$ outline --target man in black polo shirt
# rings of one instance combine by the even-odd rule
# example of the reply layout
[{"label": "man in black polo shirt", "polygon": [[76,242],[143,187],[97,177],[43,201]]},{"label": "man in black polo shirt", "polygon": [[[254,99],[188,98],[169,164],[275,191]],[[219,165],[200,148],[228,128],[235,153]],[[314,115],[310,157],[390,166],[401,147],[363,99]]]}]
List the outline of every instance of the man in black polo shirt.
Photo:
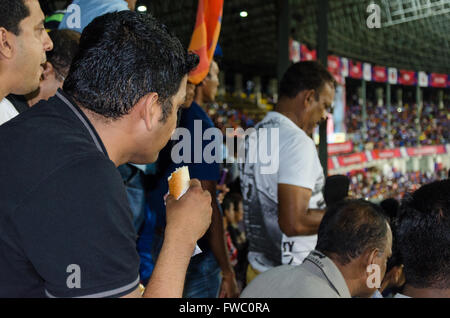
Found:
[{"label": "man in black polo shirt", "polygon": [[[80,51],[74,60],[62,90],[47,102],[42,102],[0,127],[0,297],[104,297],[139,296],[139,258],[136,251],[136,235],[124,187],[116,166],[129,162],[143,164],[155,161],[176,127],[178,107],[184,103],[188,73],[198,64],[198,57],[187,53],[176,38],[150,16],[128,11],[106,14],[94,20],[84,31],[80,43]],[[203,191],[198,180],[192,180],[189,191],[180,199],[167,198],[167,225],[164,245],[151,279],[144,293],[143,297],[179,297],[182,293],[186,270],[197,240],[205,233],[211,221],[211,198],[207,191]]]}]

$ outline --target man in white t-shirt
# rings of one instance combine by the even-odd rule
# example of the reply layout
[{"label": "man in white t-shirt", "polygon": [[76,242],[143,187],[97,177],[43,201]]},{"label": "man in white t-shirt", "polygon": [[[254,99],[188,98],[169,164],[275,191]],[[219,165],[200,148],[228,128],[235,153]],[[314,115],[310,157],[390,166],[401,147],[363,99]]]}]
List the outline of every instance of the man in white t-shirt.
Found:
[{"label": "man in white t-shirt", "polygon": [[[321,120],[325,119],[334,99],[335,89],[335,81],[332,75],[318,62],[301,62],[292,65],[285,74],[280,85],[280,100],[274,111],[269,113],[256,127],[256,132],[247,136],[245,146],[246,162],[240,165],[241,186],[244,198],[244,214],[249,247],[248,259],[250,264],[247,274],[248,282],[261,272],[282,264],[300,264],[307,255],[315,248],[318,228],[324,213],[325,204],[322,193],[325,180],[323,171],[314,142],[310,137]],[[253,152],[249,150],[249,141],[260,138],[261,127],[269,130],[278,129],[278,169],[273,173],[268,174],[264,172],[262,161],[251,157]],[[277,142],[276,138],[270,142]]]},{"label": "man in white t-shirt", "polygon": [[44,27],[44,15],[37,0],[22,0],[12,1],[0,0],[0,125],[14,117],[19,113],[14,107],[5,97],[10,94],[24,95],[34,91],[39,87],[40,78],[44,70],[43,65],[46,61],[46,51],[50,51],[54,46]]}]

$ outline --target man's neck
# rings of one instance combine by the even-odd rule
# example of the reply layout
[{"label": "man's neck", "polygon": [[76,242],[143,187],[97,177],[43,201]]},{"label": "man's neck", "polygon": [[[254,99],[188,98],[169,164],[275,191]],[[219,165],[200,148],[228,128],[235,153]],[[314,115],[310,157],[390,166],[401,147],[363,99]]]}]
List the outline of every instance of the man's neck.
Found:
[{"label": "man's neck", "polygon": [[356,277],[354,277],[354,269],[349,266],[342,265],[337,261],[333,258],[329,257],[340,271],[345,281],[351,296],[353,297],[358,294],[359,279]]},{"label": "man's neck", "polygon": [[413,298],[450,298],[450,288],[445,289],[425,288],[417,288],[413,287],[410,285],[406,284],[403,290],[402,294]]},{"label": "man's neck", "polygon": [[306,128],[301,117],[301,115],[299,115],[294,112],[287,109],[281,108],[277,108],[275,111],[283,115],[288,118],[297,126],[301,129],[307,134],[308,134],[309,136],[310,132],[306,131]]},{"label": "man's neck", "polygon": [[106,119],[102,116],[95,113],[83,107],[78,104],[79,107],[87,117],[91,123],[94,127],[100,138],[106,150],[111,161],[113,161],[116,166],[119,166],[129,161],[129,158],[124,155],[127,151],[123,148],[130,144],[127,140],[126,130],[123,127],[119,121],[110,121]]},{"label": "man's neck", "polygon": [[195,95],[194,102],[197,104],[201,107],[203,108],[204,106],[204,102],[203,97],[201,93],[198,93]]},{"label": "man's neck", "polygon": [[[1,101],[8,95],[9,95],[8,89],[5,88],[0,86],[0,101]],[[4,79],[0,79],[0,83],[5,83]]]}]

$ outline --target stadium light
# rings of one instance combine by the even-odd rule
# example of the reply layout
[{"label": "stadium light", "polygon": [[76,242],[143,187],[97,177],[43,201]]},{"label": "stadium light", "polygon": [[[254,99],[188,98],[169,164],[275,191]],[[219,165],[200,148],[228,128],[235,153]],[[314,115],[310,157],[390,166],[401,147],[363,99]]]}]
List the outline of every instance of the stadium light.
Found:
[{"label": "stadium light", "polygon": [[246,11],[241,11],[240,13],[240,17],[245,18],[248,16],[248,12]]},{"label": "stadium light", "polygon": [[140,6],[136,9],[140,12],[146,12],[147,11],[147,7],[142,5]]}]

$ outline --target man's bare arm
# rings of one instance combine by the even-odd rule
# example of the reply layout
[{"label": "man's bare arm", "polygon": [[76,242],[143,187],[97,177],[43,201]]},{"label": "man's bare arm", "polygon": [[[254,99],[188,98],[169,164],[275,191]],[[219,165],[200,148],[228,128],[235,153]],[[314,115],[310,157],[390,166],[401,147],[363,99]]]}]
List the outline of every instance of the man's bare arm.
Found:
[{"label": "man's bare arm", "polygon": [[[168,197],[166,203],[166,226],[164,243],[150,280],[142,297],[149,298],[155,298],[159,297],[170,298],[182,297],[186,272],[197,240],[204,235],[210,224],[212,211],[211,206],[211,197],[208,191],[203,190],[199,181],[195,179],[191,181],[189,190],[178,201],[171,196]],[[138,289],[124,297],[140,297],[140,291]]]},{"label": "man's bare arm", "polygon": [[309,189],[297,186],[285,184],[278,184],[278,213],[280,229],[288,236],[311,235],[316,234],[324,213],[324,210],[312,210],[308,209],[309,203],[311,197],[312,191]]},{"label": "man's bare arm", "polygon": [[203,189],[208,190],[212,197],[212,209],[213,211],[211,225],[207,233],[209,243],[212,251],[222,271],[223,276],[220,293],[220,297],[234,298],[239,296],[239,292],[235,276],[234,270],[230,262],[228,254],[223,226],[223,219],[219,209],[217,200],[216,199],[216,193],[217,185],[216,181],[201,180],[201,182]]}]

